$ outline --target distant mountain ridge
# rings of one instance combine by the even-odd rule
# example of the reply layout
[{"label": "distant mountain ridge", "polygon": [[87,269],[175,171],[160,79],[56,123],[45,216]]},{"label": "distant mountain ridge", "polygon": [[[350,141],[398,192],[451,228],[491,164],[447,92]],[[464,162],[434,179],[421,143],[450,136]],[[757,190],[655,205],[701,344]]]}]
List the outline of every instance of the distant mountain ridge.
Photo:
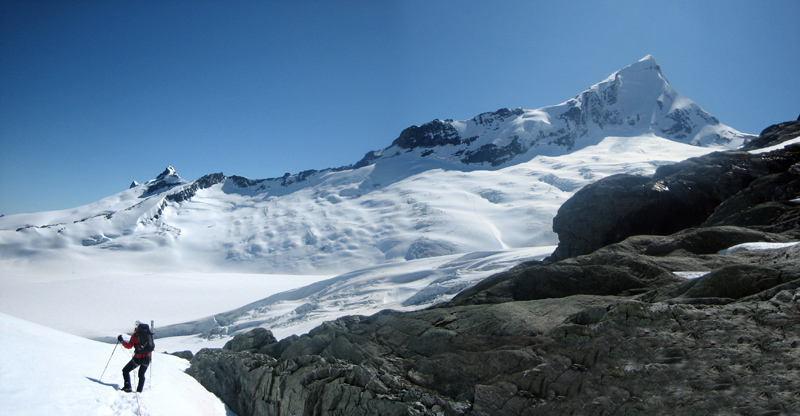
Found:
[{"label": "distant mountain ridge", "polygon": [[[738,148],[753,137],[726,126],[668,85],[655,58],[649,56],[615,73],[564,103],[535,110],[506,109],[480,114],[469,120],[437,120],[405,129],[387,148],[370,152],[354,165],[284,175],[278,178],[256,179],[212,173],[189,183],[170,166],[154,179],[94,203],[68,210],[0,217],[0,255],[6,257],[72,246],[141,253],[167,247],[176,249],[158,251],[168,261],[201,262],[220,257],[226,265],[271,272],[341,272],[385,262],[468,252],[556,244],[555,235],[549,227],[558,205],[586,184],[613,173],[651,174],[658,166],[709,152],[696,146]],[[578,154],[591,146],[603,154]],[[522,225],[504,220],[511,212]],[[646,160],[639,157],[654,151]],[[615,153],[634,152],[624,157]]]},{"label": "distant mountain ridge", "polygon": [[517,162],[518,157],[534,154],[557,155],[595,144],[600,136],[633,136],[651,132],[658,136],[693,145],[717,145],[729,148],[738,148],[755,136],[744,134],[720,123],[718,119],[705,111],[694,102],[678,93],[668,84],[655,57],[647,56],[641,60],[616,72],[601,82],[564,103],[535,110],[513,109],[506,108],[481,114],[469,120],[437,120],[405,129],[391,145],[381,151],[369,153],[361,164],[397,156],[405,152],[413,152],[422,157],[431,156],[450,159],[469,165],[489,165],[495,167]]},{"label": "distant mountain ridge", "polygon": [[[727,126],[670,86],[655,58],[649,55],[639,61],[612,74],[604,80],[564,103],[534,110],[505,108],[480,114],[468,120],[437,119],[421,125],[408,127],[385,149],[369,152],[357,163],[342,167],[306,171],[277,178],[255,179],[231,176],[232,186],[254,192],[286,193],[277,187],[296,189],[296,185],[317,183],[312,179],[331,172],[356,169],[392,160],[403,164],[406,176],[423,171],[434,163],[461,170],[496,169],[527,161],[538,155],[556,156],[599,143],[604,137],[613,136],[627,137],[651,134],[678,142],[699,146],[717,146],[729,149],[739,148],[757,136],[739,132]],[[382,186],[387,178],[383,177],[374,183]],[[420,158],[430,159],[431,163],[420,162]],[[207,184],[210,178],[200,179]]]}]

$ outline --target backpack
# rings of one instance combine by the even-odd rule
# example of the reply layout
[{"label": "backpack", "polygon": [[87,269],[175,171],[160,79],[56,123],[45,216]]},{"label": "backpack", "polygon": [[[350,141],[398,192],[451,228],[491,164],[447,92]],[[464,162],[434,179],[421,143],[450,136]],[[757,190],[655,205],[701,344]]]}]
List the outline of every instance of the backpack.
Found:
[{"label": "backpack", "polygon": [[140,324],[136,333],[138,342],[135,349],[137,353],[143,353],[141,354],[151,353],[155,347],[153,335],[148,325],[146,324]]}]

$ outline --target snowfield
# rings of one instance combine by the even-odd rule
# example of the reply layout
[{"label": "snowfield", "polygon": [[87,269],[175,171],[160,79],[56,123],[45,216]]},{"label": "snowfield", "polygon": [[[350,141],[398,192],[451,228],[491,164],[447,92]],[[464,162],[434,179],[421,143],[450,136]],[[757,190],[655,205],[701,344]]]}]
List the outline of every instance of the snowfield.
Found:
[{"label": "snowfield", "polygon": [[184,372],[189,361],[165,354],[154,354],[153,362],[145,382],[144,391],[140,394],[125,393],[120,390],[122,383],[121,369],[131,357],[130,351],[120,346],[92,341],[69,333],[70,327],[58,331],[15,318],[5,314],[0,314],[0,401],[2,405],[2,414],[6,416],[35,415],[83,416],[87,415],[130,416],[148,415],[153,416],[234,416],[222,402]]},{"label": "snowfield", "polygon": [[[388,307],[422,307],[445,300],[456,290],[513,265],[513,261],[546,257],[558,241],[550,226],[559,206],[580,188],[601,178],[618,173],[652,174],[658,166],[705,154],[717,149],[687,145],[651,135],[632,137],[608,137],[600,143],[563,156],[538,156],[530,161],[494,171],[461,171],[434,169],[355,196],[341,197],[343,190],[359,186],[373,174],[372,166],[352,171],[331,173],[325,182],[279,197],[225,192],[225,183],[201,190],[191,200],[164,205],[158,219],[151,219],[164,197],[138,198],[134,188],[92,204],[70,210],[0,218],[0,312],[55,328],[71,327],[71,332],[88,338],[113,340],[117,332],[127,330],[130,321],[154,319],[158,327],[197,321],[294,289],[328,279],[344,286],[349,278],[363,286],[365,277],[386,274],[422,276],[427,273],[436,278],[412,278],[403,290],[376,283],[369,297],[338,306],[334,315],[375,312]],[[315,306],[304,317],[282,322],[275,335],[287,336],[307,327],[326,307],[317,293],[302,302]],[[235,328],[228,323],[196,325],[193,331],[177,331],[181,336],[204,334],[216,346]],[[251,314],[266,323],[289,306],[276,304]],[[425,301],[405,303],[419,292],[437,295]],[[442,265],[473,255],[458,268]],[[116,212],[110,219],[96,213],[100,211]],[[480,274],[473,264],[485,264]],[[201,344],[182,349],[200,349]]]},{"label": "snowfield", "polygon": [[[189,183],[170,166],[157,178],[85,206],[58,211],[0,217],[0,411],[4,415],[232,415],[221,402],[184,373],[187,361],[163,353],[222,346],[234,336],[257,326],[272,330],[278,339],[303,334],[325,321],[352,314],[370,315],[385,309],[414,310],[444,302],[482,279],[526,261],[539,260],[551,254],[558,242],[551,223],[560,206],[582,187],[613,174],[652,175],[658,167],[738,145],[749,137],[724,125],[668,85],[653,57],[649,56],[560,105],[534,110],[502,110],[462,121],[438,120],[427,124],[429,135],[408,140],[446,140],[433,146],[397,142],[348,168],[311,171],[263,181],[214,173]],[[140,396],[120,392],[121,370],[131,353],[114,345],[117,334],[128,334],[136,320],[155,321],[156,349],[150,380]],[[493,148],[508,158],[485,159]],[[462,162],[471,154],[477,162]]]},{"label": "snowfield", "polygon": [[126,415],[141,414],[225,415],[227,411],[219,401],[182,372],[188,362],[162,353],[155,356],[152,383],[139,398],[116,390],[128,352],[118,348],[101,383],[97,381],[113,349],[116,335],[130,332],[134,320],[155,321],[157,352],[171,352],[223,346],[232,336],[260,325],[273,331],[278,339],[307,332],[324,321],[351,314],[372,314],[384,309],[413,310],[451,299],[459,291],[523,261],[542,259],[551,253],[557,240],[550,227],[559,206],[580,188],[603,177],[619,173],[652,174],[657,167],[715,150],[678,143],[651,135],[635,137],[610,137],[597,144],[564,156],[539,156],[525,163],[493,171],[458,171],[436,168],[367,192],[359,186],[372,179],[373,166],[330,176],[326,182],[278,197],[226,192],[224,183],[202,190],[192,200],[163,205],[158,220],[153,218],[164,198],[157,195],[143,199],[136,196],[136,188],[74,210],[0,217],[0,310],[3,328],[0,345],[0,392],[5,414],[36,415],[53,413]]}]

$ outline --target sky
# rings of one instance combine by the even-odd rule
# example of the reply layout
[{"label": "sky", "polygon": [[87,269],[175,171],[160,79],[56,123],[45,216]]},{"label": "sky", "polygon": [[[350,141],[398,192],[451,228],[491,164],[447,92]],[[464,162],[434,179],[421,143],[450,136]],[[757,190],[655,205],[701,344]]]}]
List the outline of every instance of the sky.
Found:
[{"label": "sky", "polygon": [[36,1],[1,0],[0,5],[0,215],[65,209],[87,204],[127,189],[132,181],[146,182],[172,165],[186,181],[217,172],[256,179],[353,164],[370,151],[388,147],[403,129],[439,118],[461,120],[501,108],[535,109],[564,102],[616,71],[650,54],[656,57],[671,85],[729,126],[754,135],[772,124],[796,119],[800,113],[800,24],[800,1],[643,1],[623,0],[551,2],[537,1],[258,1]]}]

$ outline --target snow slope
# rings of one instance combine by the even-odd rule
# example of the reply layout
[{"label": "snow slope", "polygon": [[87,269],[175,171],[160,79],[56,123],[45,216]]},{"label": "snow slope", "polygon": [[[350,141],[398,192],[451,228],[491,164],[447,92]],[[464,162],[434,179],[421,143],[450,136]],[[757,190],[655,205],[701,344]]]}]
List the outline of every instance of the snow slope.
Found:
[{"label": "snow slope", "polygon": [[[617,173],[651,175],[657,167],[739,144],[748,137],[730,129],[670,88],[654,59],[649,56],[560,105],[534,110],[503,110],[462,121],[440,120],[405,130],[390,147],[370,154],[353,166],[258,180],[213,173],[189,183],[170,167],[154,179],[88,205],[68,210],[0,217],[0,315],[0,370],[0,402],[13,414],[137,414],[133,397],[114,391],[111,386],[93,381],[110,355],[116,334],[127,331],[135,319],[157,321],[157,351],[199,350],[204,347],[220,347],[234,335],[255,326],[268,327],[280,338],[306,332],[323,321],[350,314],[371,314],[383,309],[413,310],[441,302],[489,275],[550,254],[558,240],[550,227],[559,206],[583,186]],[[216,400],[208,399],[180,372],[186,362],[160,355],[154,366],[154,383],[166,379],[170,385],[144,392],[139,403],[147,414],[225,414]],[[127,357],[118,350],[108,369],[116,378]],[[100,344],[74,335],[111,341]],[[182,397],[169,403],[166,395]],[[48,330],[30,322],[61,330]]]},{"label": "snow slope", "polygon": [[72,416],[98,415],[131,416],[145,415],[154,416],[220,416],[233,415],[221,401],[184,372],[189,363],[185,360],[164,354],[156,354],[142,393],[138,395],[123,392],[119,389],[122,384],[121,370],[131,357],[130,353],[120,346],[92,341],[31,323],[0,313],[0,413],[6,416],[24,416],[47,415]]},{"label": "snow slope", "polygon": [[442,256],[379,266],[352,272],[300,288],[278,293],[229,311],[219,313],[196,320],[160,328],[159,335],[166,338],[162,344],[170,351],[189,350],[195,352],[204,347],[221,347],[233,336],[259,326],[269,328],[278,339],[305,333],[326,321],[349,315],[371,315],[385,309],[405,311],[416,310],[452,299],[457,293],[493,274],[504,271],[525,261],[540,260],[553,252],[555,246],[548,246],[493,252],[478,252],[461,255]]},{"label": "snow slope", "polygon": [[444,255],[555,244],[550,222],[560,204],[584,185],[613,173],[649,173],[657,166],[708,152],[712,148],[736,148],[751,137],[729,128],[669,85],[656,60],[649,56],[615,73],[565,103],[535,110],[503,109],[466,120],[439,120],[406,129],[389,147],[369,153],[355,165],[257,180],[217,173],[187,183],[171,166],[153,180],[85,206],[69,210],[0,217],[0,259],[58,262],[65,256],[109,256],[108,252],[125,252],[151,265],[154,270],[247,272],[277,274],[338,274],[386,263]]},{"label": "snow slope", "polygon": [[[226,192],[227,181],[198,191],[191,200],[163,204],[163,193],[140,199],[135,188],[90,205],[63,212],[0,218],[0,270],[0,312],[58,328],[76,321],[87,322],[78,334],[98,339],[120,329],[117,323],[138,319],[154,319],[162,326],[176,324],[227,311],[278,293],[342,274],[407,263],[436,257],[553,246],[558,242],[550,226],[559,206],[581,187],[608,175],[620,173],[652,174],[658,166],[711,152],[712,148],[690,146],[650,135],[637,137],[610,137],[576,152],[556,157],[539,156],[528,162],[497,170],[459,171],[435,169],[359,195],[340,196],[364,181],[342,179],[370,172],[374,165],[332,176],[339,182],[318,184],[278,198]],[[14,221],[45,218],[49,221],[69,217],[89,219],[72,222],[58,220],[61,226],[16,228]],[[141,291],[148,294],[145,316],[130,316],[130,300]],[[88,217],[100,207],[115,213],[110,216]],[[412,263],[409,269],[425,268]]]},{"label": "snow slope", "polygon": [[[549,227],[559,206],[582,186],[615,173],[652,174],[658,166],[711,152],[711,148],[692,146],[653,136],[611,137],[573,153],[554,157],[538,156],[531,161],[499,170],[466,172],[438,169],[423,173],[362,195],[339,199],[335,205],[326,198],[312,196],[318,192],[332,192],[338,188],[330,184],[308,188],[280,198],[224,192],[225,182],[199,191],[191,200],[165,205],[158,221],[141,221],[137,228],[169,226],[182,232],[155,250],[116,249],[64,242],[53,248],[42,249],[36,237],[3,246],[4,257],[0,259],[0,311],[53,328],[71,327],[74,334],[109,341],[132,320],[153,320],[173,338],[159,344],[169,352],[222,346],[232,335],[258,324],[269,327],[280,337],[302,333],[325,320],[348,314],[370,314],[386,308],[413,309],[444,301],[469,284],[521,262],[549,255],[557,241]],[[131,213],[126,210],[110,219],[80,221],[59,234],[65,239],[78,227],[110,227],[114,220]],[[146,240],[153,244],[159,234],[116,231],[113,244]],[[282,274],[242,273],[248,266],[272,260]],[[20,231],[0,231],[0,237],[12,239],[29,234],[60,233],[52,228],[31,228]],[[301,274],[326,263],[346,269],[343,273]],[[147,299],[134,311],[132,301],[144,291]],[[275,298],[274,294],[302,288],[302,292]],[[125,191],[109,203],[131,197]],[[213,204],[227,209],[209,209]],[[323,281],[310,289],[305,286]]]},{"label": "snow slope", "polygon": [[131,270],[156,272],[214,271],[277,274],[337,274],[382,264],[442,255],[556,244],[557,240],[551,229],[552,218],[561,204],[583,186],[609,175],[620,173],[650,174],[659,166],[710,152],[715,148],[690,146],[650,134],[632,137],[607,137],[595,145],[561,156],[538,156],[527,162],[495,170],[452,170],[435,163],[427,170],[392,183],[377,185],[380,180],[406,168],[400,159],[340,172],[328,172],[314,185],[300,187],[284,195],[250,192],[234,185],[235,179],[221,177],[220,181],[192,191],[192,197],[178,202],[168,199],[194,185],[145,197],[140,196],[152,183],[143,184],[87,206],[70,210],[0,218],[0,259],[74,267],[86,259],[99,257],[137,264]]}]

